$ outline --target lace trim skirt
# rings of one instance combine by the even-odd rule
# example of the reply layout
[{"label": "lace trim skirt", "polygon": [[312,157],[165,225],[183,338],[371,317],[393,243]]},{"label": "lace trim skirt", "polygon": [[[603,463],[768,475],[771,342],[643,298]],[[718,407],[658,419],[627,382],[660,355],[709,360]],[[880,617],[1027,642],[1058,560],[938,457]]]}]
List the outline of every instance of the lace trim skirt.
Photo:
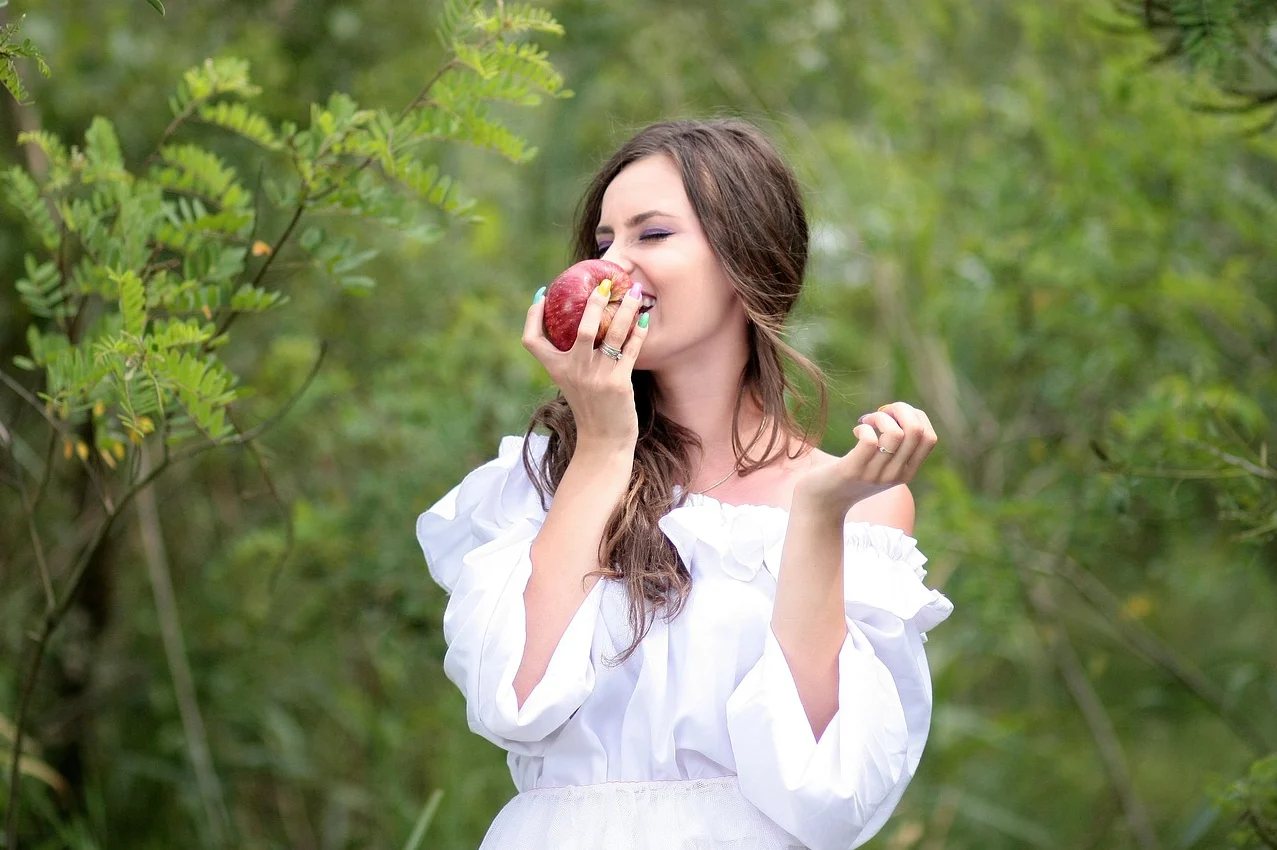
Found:
[{"label": "lace trim skirt", "polygon": [[709,779],[641,782],[609,782],[587,785],[535,789],[518,794],[501,810],[488,831],[480,850],[804,850],[803,845],[765,816],[742,795],[736,776]]}]

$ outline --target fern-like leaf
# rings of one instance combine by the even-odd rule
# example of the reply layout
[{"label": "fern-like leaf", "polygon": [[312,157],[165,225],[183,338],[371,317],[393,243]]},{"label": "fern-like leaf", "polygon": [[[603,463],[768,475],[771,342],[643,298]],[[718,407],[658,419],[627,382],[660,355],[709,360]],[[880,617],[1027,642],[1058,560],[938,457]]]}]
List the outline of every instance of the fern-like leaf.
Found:
[{"label": "fern-like leaf", "polygon": [[94,118],[85,134],[85,147],[84,151],[85,163],[82,176],[84,182],[89,183],[99,180],[132,180],[132,175],[125,170],[123,156],[113,124],[106,118],[99,116]]},{"label": "fern-like leaf", "polygon": [[119,289],[119,302],[125,332],[139,338],[144,334],[147,318],[145,283],[130,269],[120,273],[112,271],[111,276]]},{"label": "fern-like leaf", "polygon": [[15,165],[4,172],[7,199],[24,215],[45,248],[51,252],[56,250],[60,240],[59,228],[54,222],[46,203],[37,184],[23,168]]},{"label": "fern-like leaf", "polygon": [[33,315],[48,318],[60,318],[65,316],[64,302],[66,293],[57,268],[53,262],[38,263],[33,255],[27,254],[25,258],[26,277],[17,280],[15,286],[22,300]]},{"label": "fern-like leaf", "polygon": [[215,104],[204,104],[198,107],[197,111],[201,120],[237,134],[265,149],[273,151],[282,150],[283,146],[275,130],[267,119],[244,104],[239,102],[222,101]]},{"label": "fern-like leaf", "polygon": [[66,168],[68,164],[68,152],[62,140],[56,135],[50,132],[42,130],[31,130],[18,133],[18,145],[33,144],[43,152],[52,168]]},{"label": "fern-like leaf", "polygon": [[280,293],[245,284],[235,293],[231,300],[231,309],[237,312],[256,313],[265,312],[287,303],[288,297]]},{"label": "fern-like leaf", "polygon": [[218,156],[195,145],[176,145],[163,147],[158,154],[164,165],[151,170],[151,179],[168,190],[197,195],[223,209],[242,211],[251,209],[252,200],[250,195],[238,181],[236,172]]},{"label": "fern-like leaf", "polygon": [[203,63],[186,71],[170,103],[176,117],[185,114],[195,105],[225,95],[232,95],[245,99],[257,96],[262,89],[251,83],[249,72],[250,66],[247,61],[231,57],[207,60]]},{"label": "fern-like leaf", "polygon": [[439,23],[436,33],[440,43],[445,49],[451,49],[454,43],[465,38],[472,30],[478,21],[477,10],[480,4],[479,0],[445,0],[439,18]]},{"label": "fern-like leaf", "polygon": [[563,28],[548,10],[521,3],[506,6],[497,13],[491,14],[476,10],[476,28],[491,35],[514,35],[525,32],[532,31],[561,36],[565,33]]}]

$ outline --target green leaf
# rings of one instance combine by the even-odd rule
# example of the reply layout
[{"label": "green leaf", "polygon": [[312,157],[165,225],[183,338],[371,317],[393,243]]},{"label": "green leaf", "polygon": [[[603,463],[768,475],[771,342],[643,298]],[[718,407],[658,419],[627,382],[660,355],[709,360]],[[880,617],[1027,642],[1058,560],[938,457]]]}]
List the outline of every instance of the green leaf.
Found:
[{"label": "green leaf", "polygon": [[237,134],[268,150],[276,151],[284,149],[278,136],[268,120],[241,102],[222,101],[216,104],[207,104],[200,106],[197,110],[201,120]]},{"label": "green leaf", "polygon": [[7,199],[25,216],[29,225],[33,228],[46,250],[55,251],[61,240],[58,226],[54,222],[47,204],[41,193],[40,189],[28,173],[20,166],[14,165],[4,173]]},{"label": "green leaf", "polygon": [[14,284],[21,298],[33,315],[48,318],[64,316],[63,304],[65,297],[62,279],[55,264],[51,261],[38,263],[33,255],[27,254],[25,258],[26,277],[18,279]]},{"label": "green leaf", "polygon": [[89,166],[85,170],[85,182],[95,179],[119,178],[125,176],[123,156],[112,122],[101,116],[94,118],[85,134],[85,156]]},{"label": "green leaf", "polygon": [[121,274],[112,271],[111,275],[119,287],[119,302],[124,324],[124,331],[140,338],[145,330],[147,318],[145,284],[130,268]]},{"label": "green leaf", "polygon": [[161,0],[148,0],[151,6],[157,10],[162,16],[165,14],[165,9]]}]

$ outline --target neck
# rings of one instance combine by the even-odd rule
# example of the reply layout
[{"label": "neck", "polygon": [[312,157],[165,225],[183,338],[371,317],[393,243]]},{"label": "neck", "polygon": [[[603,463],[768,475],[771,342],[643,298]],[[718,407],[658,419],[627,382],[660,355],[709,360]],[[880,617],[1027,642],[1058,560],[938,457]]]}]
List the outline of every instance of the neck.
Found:
[{"label": "neck", "polygon": [[[665,416],[696,433],[701,442],[701,450],[692,456],[693,472],[689,489],[698,492],[717,484],[735,468],[737,462],[733,444],[733,419],[736,411],[739,385],[744,368],[744,359],[717,364],[694,358],[685,358],[683,362],[697,364],[688,368],[672,368],[653,373],[658,395],[657,406]],[[751,394],[742,399],[737,433],[742,446],[749,446],[764,424],[762,409]],[[760,450],[756,447],[751,455],[758,458]]]}]

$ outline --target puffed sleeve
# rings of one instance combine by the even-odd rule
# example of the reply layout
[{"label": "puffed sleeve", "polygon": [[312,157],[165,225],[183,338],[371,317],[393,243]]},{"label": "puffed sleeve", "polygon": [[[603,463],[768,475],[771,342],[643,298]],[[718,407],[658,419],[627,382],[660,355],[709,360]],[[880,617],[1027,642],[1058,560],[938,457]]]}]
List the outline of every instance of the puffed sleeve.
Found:
[{"label": "puffed sleeve", "polygon": [[837,712],[818,741],[814,738],[789,667],[773,632],[768,627],[763,654],[730,696],[727,706],[728,731],[743,792],[758,808],[813,850],[844,850],[864,844],[880,830],[899,801],[918,766],[929,731],[932,702],[930,675],[923,647],[925,632],[945,619],[953,610],[948,598],[922,584],[924,559],[914,540],[896,529],[861,523],[847,524],[844,535],[844,603],[848,634],[838,656],[839,687]]},{"label": "puffed sleeve", "polygon": [[[417,519],[416,533],[433,579],[450,594],[442,625],[448,648],[444,660],[445,673],[465,694],[469,728],[512,753],[536,756],[591,692],[596,678],[592,646],[598,621],[603,582],[597,582],[569,624],[551,658],[545,675],[520,708],[512,684],[526,646],[524,592],[531,574],[530,548],[547,514],[520,460],[524,438],[511,436],[501,440],[498,457],[468,474],[461,483]],[[536,459],[544,452],[547,437],[532,434]]]}]

